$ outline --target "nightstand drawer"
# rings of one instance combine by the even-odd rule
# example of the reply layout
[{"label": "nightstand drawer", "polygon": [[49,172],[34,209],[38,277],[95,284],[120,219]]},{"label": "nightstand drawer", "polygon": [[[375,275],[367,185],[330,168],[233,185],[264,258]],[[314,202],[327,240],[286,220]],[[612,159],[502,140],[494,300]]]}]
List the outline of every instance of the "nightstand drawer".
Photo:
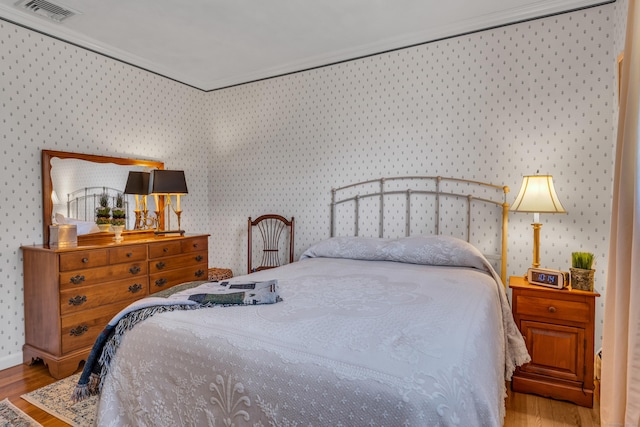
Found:
[{"label": "nightstand drawer", "polygon": [[576,301],[570,301],[557,299],[541,298],[523,295],[516,295],[519,316],[531,315],[532,316],[545,317],[551,319],[573,322],[588,323],[590,320],[590,309],[587,303]]}]

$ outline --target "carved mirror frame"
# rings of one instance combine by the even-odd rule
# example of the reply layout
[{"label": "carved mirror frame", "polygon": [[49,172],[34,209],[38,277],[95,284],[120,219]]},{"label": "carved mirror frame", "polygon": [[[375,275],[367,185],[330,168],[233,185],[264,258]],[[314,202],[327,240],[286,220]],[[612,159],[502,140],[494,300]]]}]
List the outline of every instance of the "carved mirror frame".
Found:
[{"label": "carved mirror frame", "polygon": [[[111,163],[119,165],[143,166],[152,169],[164,169],[164,162],[141,159],[125,158],[86,154],[51,150],[42,150],[42,168],[43,212],[43,227],[44,245],[48,245],[49,241],[49,227],[52,223],[53,205],[51,197],[53,189],[53,183],[51,177],[51,158],[71,159],[75,159],[98,163]],[[78,236],[78,243],[81,244],[83,240],[89,240],[91,235],[85,235],[83,236]],[[125,234],[130,233],[136,233],[136,231],[125,231]],[[160,217],[160,223],[164,224],[164,218]],[[95,233],[99,235],[104,233]],[[163,213],[161,209],[161,217]]]}]

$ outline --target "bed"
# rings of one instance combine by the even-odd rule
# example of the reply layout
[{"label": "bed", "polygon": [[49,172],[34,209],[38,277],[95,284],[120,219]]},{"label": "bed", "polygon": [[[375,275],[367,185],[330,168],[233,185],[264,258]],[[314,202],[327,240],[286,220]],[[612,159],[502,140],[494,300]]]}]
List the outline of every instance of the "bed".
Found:
[{"label": "bed", "polygon": [[[274,304],[230,305],[160,312],[121,330],[101,364],[101,394],[97,417],[99,426],[137,425],[284,426],[376,426],[501,425],[504,417],[505,384],[516,366],[529,361],[524,343],[513,322],[503,284],[488,258],[474,245],[461,238],[438,234],[416,236],[406,230],[413,220],[405,220],[405,236],[394,237],[358,235],[367,228],[356,225],[357,235],[329,237],[308,248],[297,263],[228,280],[237,284],[276,280],[280,301]],[[342,201],[333,191],[331,233],[344,224],[361,223],[360,194],[355,195],[355,213],[345,222],[333,217]],[[162,297],[181,299],[181,293],[221,285],[195,281],[176,289],[176,293]],[[462,195],[468,202],[464,215],[476,209],[468,195]],[[389,203],[387,191],[376,191],[378,200]],[[502,211],[505,202],[496,204]],[[438,198],[444,197],[438,187]]]}]

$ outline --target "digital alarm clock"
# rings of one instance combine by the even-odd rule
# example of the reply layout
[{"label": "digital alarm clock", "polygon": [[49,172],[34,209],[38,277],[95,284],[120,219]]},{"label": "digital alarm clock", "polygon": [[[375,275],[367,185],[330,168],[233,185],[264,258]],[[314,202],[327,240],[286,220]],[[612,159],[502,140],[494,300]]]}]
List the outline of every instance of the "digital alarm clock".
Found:
[{"label": "digital alarm clock", "polygon": [[532,284],[544,286],[559,289],[569,286],[569,273],[561,271],[541,268],[529,268],[527,274],[527,281]]}]

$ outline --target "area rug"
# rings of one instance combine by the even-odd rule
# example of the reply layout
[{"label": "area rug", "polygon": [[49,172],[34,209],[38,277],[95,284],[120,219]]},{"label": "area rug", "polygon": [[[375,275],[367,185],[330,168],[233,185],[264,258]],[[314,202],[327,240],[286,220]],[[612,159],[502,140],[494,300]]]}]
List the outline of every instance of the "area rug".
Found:
[{"label": "area rug", "polygon": [[49,385],[23,395],[20,397],[50,414],[75,427],[84,427],[93,426],[97,408],[98,396],[93,396],[88,399],[82,401],[74,404],[70,398],[81,373],[78,373]]},{"label": "area rug", "polygon": [[10,402],[8,398],[0,401],[0,427],[41,427],[43,426],[34,420]]}]

